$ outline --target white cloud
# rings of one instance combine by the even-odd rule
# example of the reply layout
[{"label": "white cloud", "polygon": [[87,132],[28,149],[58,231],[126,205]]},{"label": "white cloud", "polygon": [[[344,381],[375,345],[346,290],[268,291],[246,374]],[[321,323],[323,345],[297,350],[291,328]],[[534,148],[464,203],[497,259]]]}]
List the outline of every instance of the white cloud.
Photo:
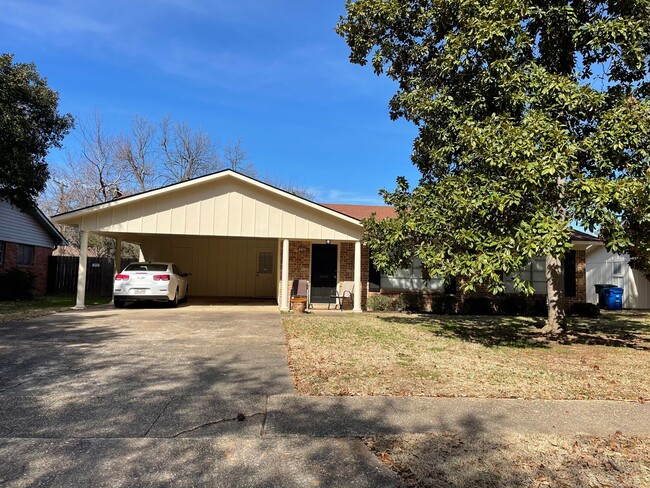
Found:
[{"label": "white cloud", "polygon": [[114,30],[114,26],[104,21],[100,21],[61,5],[38,3],[24,1],[4,0],[0,6],[2,13],[0,17],[0,22],[9,25],[37,36],[90,34],[103,35],[109,34]]}]

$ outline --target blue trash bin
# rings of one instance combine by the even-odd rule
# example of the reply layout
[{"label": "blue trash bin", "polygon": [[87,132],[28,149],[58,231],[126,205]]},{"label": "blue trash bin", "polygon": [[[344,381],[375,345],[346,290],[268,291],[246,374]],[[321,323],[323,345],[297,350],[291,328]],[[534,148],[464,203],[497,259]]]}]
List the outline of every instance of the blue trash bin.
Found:
[{"label": "blue trash bin", "polygon": [[605,298],[605,305],[607,310],[622,310],[623,292],[623,288],[615,287],[610,288],[606,288],[602,290]]}]

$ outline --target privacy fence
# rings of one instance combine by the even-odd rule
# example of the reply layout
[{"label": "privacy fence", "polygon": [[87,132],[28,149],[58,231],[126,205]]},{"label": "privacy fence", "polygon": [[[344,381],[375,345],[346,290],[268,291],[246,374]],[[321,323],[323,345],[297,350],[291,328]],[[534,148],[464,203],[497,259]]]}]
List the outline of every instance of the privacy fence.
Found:
[{"label": "privacy fence", "polygon": [[[76,293],[77,285],[77,276],[79,261],[79,257],[71,256],[50,256],[48,264],[48,280],[47,291],[51,294],[72,294]],[[113,279],[115,274],[113,258],[108,258],[88,257],[87,262],[86,292],[93,295],[108,296],[112,294]],[[122,259],[122,267],[136,261],[135,259]]]}]

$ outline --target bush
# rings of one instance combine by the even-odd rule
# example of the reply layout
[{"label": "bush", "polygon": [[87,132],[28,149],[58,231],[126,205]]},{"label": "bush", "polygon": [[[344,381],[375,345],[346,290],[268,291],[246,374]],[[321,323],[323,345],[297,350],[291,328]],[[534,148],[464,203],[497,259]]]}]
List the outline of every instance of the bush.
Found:
[{"label": "bush", "polygon": [[465,298],[460,308],[459,314],[468,315],[489,315],[493,314],[494,310],[493,304],[490,298],[478,296],[470,296]]},{"label": "bush", "polygon": [[0,273],[0,298],[6,299],[23,298],[31,297],[35,287],[35,281],[36,277],[33,273],[17,268],[12,268],[4,272]]},{"label": "bush", "polygon": [[525,296],[512,294],[502,297],[498,303],[498,313],[502,315],[513,316],[522,315],[526,314],[528,307],[528,302]]},{"label": "bush", "polygon": [[393,300],[390,296],[384,295],[373,295],[368,297],[367,304],[368,309],[375,311],[387,311],[394,310],[395,308]]},{"label": "bush", "polygon": [[395,302],[395,308],[400,311],[415,312],[419,312],[423,310],[423,300],[421,294],[407,293],[401,293],[397,298]]},{"label": "bush", "polygon": [[531,303],[528,309],[528,315],[534,316],[545,317],[548,315],[548,309],[547,302],[546,298],[538,298]]},{"label": "bush", "polygon": [[458,298],[453,295],[441,295],[437,296],[431,296],[431,312],[435,314],[450,315],[458,313]]},{"label": "bush", "polygon": [[568,311],[568,315],[583,317],[596,317],[600,316],[600,310],[598,305],[590,303],[573,303],[570,307]]}]

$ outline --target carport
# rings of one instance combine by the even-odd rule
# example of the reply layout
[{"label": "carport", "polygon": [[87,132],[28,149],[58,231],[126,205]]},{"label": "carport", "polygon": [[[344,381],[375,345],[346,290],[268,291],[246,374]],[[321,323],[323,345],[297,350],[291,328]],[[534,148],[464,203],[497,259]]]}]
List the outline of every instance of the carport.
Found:
[{"label": "carport", "polygon": [[[76,308],[84,308],[86,268],[89,234],[96,234],[113,238],[116,242],[115,269],[121,269],[120,244],[124,241],[140,245],[142,260],[175,262],[184,271],[192,273],[189,293],[194,296],[276,298],[281,310],[289,310],[290,281],[299,276],[290,276],[290,269],[295,269],[298,262],[304,263],[301,254],[309,246],[325,244],[338,247],[337,275],[344,275],[341,263],[342,246],[353,247],[353,269],[349,273],[354,280],[356,290],[361,290],[361,239],[363,228],[358,220],[318,204],[230,170],[213,174],[53,216],[54,223],[79,227],[81,234]],[[361,293],[355,293],[353,311],[361,311]]]}]

